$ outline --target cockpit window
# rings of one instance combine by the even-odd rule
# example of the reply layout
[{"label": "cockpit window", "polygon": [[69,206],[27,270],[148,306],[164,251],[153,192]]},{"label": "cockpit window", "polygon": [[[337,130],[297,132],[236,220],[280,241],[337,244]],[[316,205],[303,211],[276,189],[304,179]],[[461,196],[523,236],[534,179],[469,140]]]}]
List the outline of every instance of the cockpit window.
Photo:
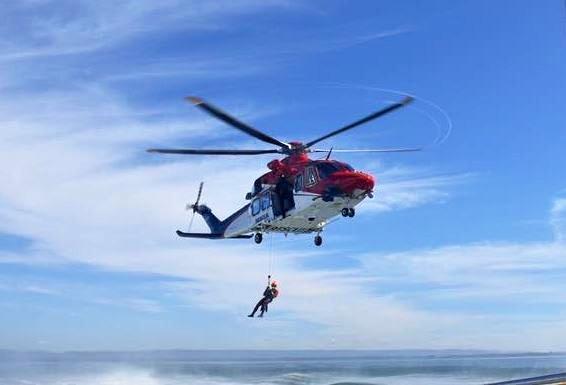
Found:
[{"label": "cockpit window", "polygon": [[334,164],[330,163],[318,163],[317,166],[318,172],[321,179],[324,179],[328,177],[335,172],[338,171]]},{"label": "cockpit window", "polygon": [[344,163],[332,162],[324,162],[316,164],[320,178],[322,179],[326,178],[335,172],[344,170],[351,171],[355,171],[352,167]]},{"label": "cockpit window", "polygon": [[355,171],[354,168],[349,165],[345,163],[340,163],[339,165],[341,166],[343,170],[351,171]]}]

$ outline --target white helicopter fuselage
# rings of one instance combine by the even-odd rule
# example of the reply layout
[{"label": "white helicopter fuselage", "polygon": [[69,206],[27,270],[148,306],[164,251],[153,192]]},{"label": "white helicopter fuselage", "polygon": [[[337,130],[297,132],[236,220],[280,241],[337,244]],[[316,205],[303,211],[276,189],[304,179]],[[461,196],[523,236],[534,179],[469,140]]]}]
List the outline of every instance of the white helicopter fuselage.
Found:
[{"label": "white helicopter fuselage", "polygon": [[300,234],[319,232],[336,217],[340,215],[346,216],[341,211],[346,208],[352,213],[352,209],[368,196],[367,192],[361,190],[351,197],[334,197],[330,200],[324,200],[321,195],[305,192],[297,192],[293,194],[295,206],[287,211],[285,217],[275,213],[273,200],[277,198],[273,191],[266,189],[253,198],[245,211],[235,218],[225,229],[224,238],[230,238],[251,233],[265,233],[274,232]]}]

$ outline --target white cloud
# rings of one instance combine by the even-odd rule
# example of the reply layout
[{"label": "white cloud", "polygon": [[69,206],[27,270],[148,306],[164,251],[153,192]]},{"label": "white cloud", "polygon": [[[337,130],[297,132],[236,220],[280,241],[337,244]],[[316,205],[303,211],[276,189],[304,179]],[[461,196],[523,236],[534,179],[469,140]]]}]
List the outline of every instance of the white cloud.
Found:
[{"label": "white cloud", "polygon": [[[532,300],[531,294],[539,300],[557,301],[561,302],[565,299],[558,292],[563,289],[561,282],[552,282],[547,275],[541,275],[536,273],[566,270],[566,244],[552,243],[490,243],[449,246],[428,250],[421,250],[381,255],[362,256],[361,259],[367,268],[373,270],[386,270],[390,273],[387,279],[410,282],[414,284],[425,283],[435,285],[440,296],[456,298],[466,296],[492,297],[492,299],[516,296],[526,301]],[[542,298],[537,296],[548,291],[556,291],[553,296]]]},{"label": "white cloud", "polygon": [[[188,223],[183,204],[192,199],[200,180],[205,180],[204,200],[224,217],[241,203],[251,181],[262,171],[258,161],[233,159],[227,169],[224,159],[185,158],[149,163],[150,155],[143,152],[147,141],[169,141],[181,135],[182,130],[161,131],[163,122],[143,123],[144,115],[108,92],[86,90],[79,92],[88,104],[70,111],[64,105],[75,95],[70,92],[64,97],[45,94],[35,97],[48,99],[47,115],[20,115],[23,100],[2,100],[3,111],[0,121],[7,123],[0,142],[0,162],[12,166],[2,169],[0,176],[4,182],[0,191],[1,230],[32,239],[34,243],[29,253],[5,253],[2,257],[12,262],[37,257],[44,261],[83,263],[114,270],[148,272],[191,279],[183,283],[164,284],[163,289],[198,307],[240,316],[252,307],[254,299],[249,295],[260,291],[257,280],[265,274],[268,249],[249,242],[228,241],[224,242],[188,241],[175,237],[174,228]],[[564,304],[561,279],[549,280],[535,273],[542,271],[560,271],[564,269],[565,251],[562,243],[472,244],[381,255],[359,255],[361,267],[331,270],[303,268],[304,250],[299,254],[282,239],[277,239],[277,277],[282,283],[282,297],[276,303],[278,328],[263,334],[266,339],[255,339],[252,346],[262,347],[268,341],[282,347],[491,347],[491,341],[508,348],[517,347],[509,331],[519,324],[490,311],[429,310],[414,301],[420,298],[429,303],[431,296],[448,304],[475,299],[497,303],[526,304],[541,303]],[[447,188],[468,180],[468,175],[445,176],[403,168],[381,169],[381,188],[375,199],[374,212],[407,208],[447,199]],[[162,312],[163,306],[153,300],[131,297],[107,305],[118,305],[145,312]],[[165,123],[175,127],[187,127],[186,134],[197,139],[208,131],[208,124],[174,120]],[[317,332],[299,341],[290,337],[300,322],[317,326]],[[117,124],[109,118],[97,138],[97,115],[106,110],[110,102]],[[387,290],[388,285],[402,286],[407,283],[429,287],[423,293],[415,292],[405,295],[402,289]],[[548,318],[521,321],[537,329],[560,320]],[[563,341],[540,335],[544,343],[530,345],[538,347],[556,347]],[[552,209],[553,219],[558,218],[564,206],[558,199]],[[202,221],[197,220],[195,230],[206,231]],[[27,102],[29,107],[42,104],[32,97]],[[329,250],[308,250],[315,257]],[[460,335],[477,335],[477,341],[470,341]],[[514,325],[506,330],[498,324]],[[67,121],[62,128],[56,121]]]},{"label": "white cloud", "polygon": [[3,291],[17,292],[26,293],[46,295],[56,295],[60,293],[57,290],[47,285],[33,283],[23,282],[7,281],[0,284],[0,290]]},{"label": "white cloud", "polygon": [[[79,86],[75,83],[49,91],[21,91],[0,96],[0,168],[0,231],[29,238],[34,243],[26,253],[3,252],[0,257],[3,262],[83,263],[111,270],[149,272],[188,279],[184,283],[164,284],[162,288],[201,308],[240,315],[254,304],[249,294],[261,291],[257,279],[265,275],[268,249],[249,242],[229,241],[214,242],[178,239],[173,230],[188,223],[184,204],[193,199],[199,182],[205,180],[204,198],[221,218],[240,206],[252,180],[264,171],[264,160],[203,158],[157,158],[144,152],[149,145],[190,140],[199,144],[203,136],[219,135],[210,121],[131,105],[103,86]],[[495,312],[425,308],[433,296],[452,304],[471,299],[519,305],[543,301],[556,305],[563,304],[564,237],[564,200],[555,201],[551,214],[557,242],[454,245],[435,249],[357,256],[360,266],[334,269],[304,268],[303,259],[324,255],[330,250],[304,250],[289,245],[284,239],[277,239],[277,277],[282,284],[282,297],[276,302],[278,327],[263,332],[250,346],[264,347],[275,340],[278,347],[494,347],[544,347],[565,346],[566,341],[553,337],[565,322],[549,317],[514,321]],[[177,14],[176,2],[158,3],[75,3],[68,18],[55,15],[36,26],[32,15],[23,30],[33,34],[22,47],[12,41],[0,57],[6,59],[84,52],[111,46],[157,25],[195,22],[189,28],[217,27],[214,21],[225,15],[254,11],[265,6],[265,2],[248,1],[241,3],[192,4]],[[471,179],[469,174],[444,175],[426,170],[380,167],[377,196],[364,207],[374,213],[446,201],[454,187]],[[133,296],[119,301],[100,296],[97,302],[149,312],[164,312],[165,306],[155,301]],[[60,293],[58,289],[32,283],[21,287],[29,292]],[[299,339],[295,335],[300,324],[315,325],[316,332]],[[529,338],[516,342],[517,328],[530,326]],[[428,289],[404,295],[410,287],[421,284]],[[536,273],[557,271],[553,281]],[[201,220],[196,221],[194,231],[207,231]],[[268,6],[280,6],[283,2],[270,2]]]},{"label": "white cloud", "polygon": [[441,203],[447,200],[451,196],[451,192],[455,187],[471,181],[474,175],[468,174],[441,174],[425,170],[421,170],[403,167],[394,167],[386,169],[379,167],[374,174],[378,174],[377,186],[375,190],[375,198],[366,202],[364,207],[377,212],[383,212],[392,210],[405,209],[414,207],[430,203]]},{"label": "white cloud", "polygon": [[166,30],[201,30],[224,29],[226,22],[223,18],[252,13],[269,8],[290,7],[288,2],[280,0],[259,1],[251,0],[204,2],[192,1],[167,0],[158,2],[140,1],[127,1],[118,3],[110,1],[75,1],[63,2],[47,1],[40,4],[33,2],[15,3],[3,11],[7,14],[19,15],[18,34],[10,34],[9,28],[14,27],[9,23],[5,24],[3,35],[12,37],[3,41],[0,47],[0,60],[12,60],[32,58],[39,56],[53,56],[83,53],[110,47],[135,37],[149,33],[162,33]]},{"label": "white cloud", "polygon": [[[267,251],[249,242],[227,241],[223,242],[189,241],[177,238],[173,230],[188,223],[183,204],[193,199],[198,183],[205,179],[204,199],[221,218],[240,206],[252,180],[263,171],[264,160],[232,159],[226,168],[226,159],[206,158],[157,158],[144,152],[148,142],[167,142],[182,136],[198,138],[209,132],[209,122],[173,119],[145,122],[145,115],[134,106],[128,105],[106,89],[85,87],[77,91],[38,94],[24,98],[2,98],[0,122],[5,126],[0,143],[0,162],[12,165],[0,170],[0,176],[4,182],[0,191],[1,231],[29,238],[34,244],[28,253],[5,253],[1,256],[12,262],[18,259],[28,263],[32,260],[81,263],[122,271],[141,271],[192,279],[184,284],[166,284],[165,288],[201,307],[237,314],[248,310],[253,304],[249,294],[258,292],[257,279],[265,275]],[[287,337],[297,319],[324,326],[317,338],[299,344],[322,347],[331,337],[336,346],[346,347],[359,337],[348,329],[362,330],[368,347],[385,339],[408,341],[405,330],[433,324],[430,315],[390,299],[372,294],[367,285],[372,276],[355,269],[342,271],[304,270],[301,260],[287,244],[277,256],[277,274],[283,285],[284,298],[277,305],[278,311],[289,315],[284,327],[273,332],[272,338]],[[124,299],[121,305],[145,311],[162,311],[158,303]],[[422,200],[391,204],[391,209],[414,206],[428,201]],[[388,193],[391,202],[403,202],[405,197],[395,197],[395,190]],[[196,220],[194,231],[207,231],[201,220]],[[433,179],[425,185],[430,189],[436,183]],[[34,108],[38,114],[21,114]],[[72,109],[68,108],[70,100],[77,100]],[[301,250],[302,258],[309,257]],[[404,176],[416,174],[402,172]]]},{"label": "white cloud", "polygon": [[566,241],[566,198],[559,198],[554,200],[553,205],[551,209],[550,216],[551,214],[550,223],[554,232],[555,238],[559,241]]},{"label": "white cloud", "polygon": [[293,55],[337,51],[376,41],[387,38],[409,33],[414,31],[414,27],[404,26],[382,30],[375,32],[374,27],[369,31],[367,25],[365,31],[353,32],[351,25],[334,27],[330,29],[318,29],[316,36],[305,35],[298,39],[294,39],[293,44],[279,44],[276,51],[271,52],[286,55]]},{"label": "white cloud", "polygon": [[183,57],[167,60],[162,60],[145,63],[135,66],[135,68],[117,69],[115,73],[102,77],[101,81],[111,82],[134,81],[141,81],[145,82],[152,79],[173,78],[180,77],[186,79],[190,78],[201,80],[205,79],[210,80],[247,76],[257,74],[265,71],[265,66],[259,63],[253,63],[248,60],[236,57],[228,57],[224,57],[213,60],[206,61]]},{"label": "white cloud", "polygon": [[[358,256],[363,271],[376,273],[379,284],[386,291],[390,287],[392,297],[410,306],[419,308],[423,303],[437,315],[444,314],[450,321],[450,329],[435,333],[442,347],[495,348],[502,350],[561,350],[566,346],[566,339],[559,330],[566,324],[566,313],[561,310],[566,302],[566,279],[566,244],[558,238],[550,242],[489,242],[448,246],[425,250],[414,250],[396,253],[368,254]],[[552,209],[560,208],[561,202],[557,200]]]},{"label": "white cloud", "polygon": [[97,304],[131,308],[136,311],[151,313],[161,313],[163,310],[159,303],[156,301],[143,298],[97,298],[91,301]]}]

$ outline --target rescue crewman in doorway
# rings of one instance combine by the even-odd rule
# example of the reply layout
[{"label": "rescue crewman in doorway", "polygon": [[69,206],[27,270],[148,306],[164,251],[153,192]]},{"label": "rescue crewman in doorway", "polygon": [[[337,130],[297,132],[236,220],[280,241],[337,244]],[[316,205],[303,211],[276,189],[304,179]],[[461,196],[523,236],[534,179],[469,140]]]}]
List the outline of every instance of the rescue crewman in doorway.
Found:
[{"label": "rescue crewman in doorway", "polygon": [[275,187],[275,191],[277,195],[279,200],[279,204],[281,212],[283,218],[285,218],[287,210],[291,208],[293,204],[292,205],[293,197],[293,186],[287,178],[285,174],[281,174],[277,183]]}]

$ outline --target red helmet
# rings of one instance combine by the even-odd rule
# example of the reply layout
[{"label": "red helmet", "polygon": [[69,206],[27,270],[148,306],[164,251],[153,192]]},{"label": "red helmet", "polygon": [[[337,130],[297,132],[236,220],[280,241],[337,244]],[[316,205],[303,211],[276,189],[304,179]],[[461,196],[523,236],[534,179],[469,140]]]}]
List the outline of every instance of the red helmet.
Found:
[{"label": "red helmet", "polygon": [[272,281],[271,284],[272,287],[276,287],[277,286],[277,282],[276,281]]}]

